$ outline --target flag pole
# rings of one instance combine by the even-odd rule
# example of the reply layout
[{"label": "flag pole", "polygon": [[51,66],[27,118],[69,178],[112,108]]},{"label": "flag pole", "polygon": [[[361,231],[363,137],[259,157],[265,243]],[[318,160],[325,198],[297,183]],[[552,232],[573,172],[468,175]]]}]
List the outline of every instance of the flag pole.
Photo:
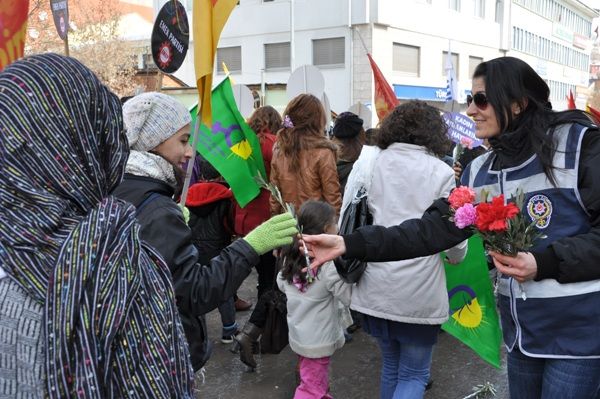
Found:
[{"label": "flag pole", "polygon": [[355,30],[358,35],[360,41],[362,45],[365,50],[366,53],[369,54],[369,51],[359,30],[357,29]]},{"label": "flag pole", "polygon": [[[452,58],[451,45],[451,41],[449,38],[448,43],[448,56],[450,60],[451,64],[452,62]],[[454,112],[455,100],[454,96],[452,96],[451,108],[451,112]],[[454,82],[450,82],[453,84],[454,84]],[[451,93],[452,91],[452,86],[451,88]],[[452,64],[452,68],[454,67]],[[453,92],[452,94],[454,94]]]},{"label": "flag pole", "polygon": [[295,0],[290,0],[290,71],[293,72],[295,67]]},{"label": "flag pole", "polygon": [[69,44],[68,35],[68,31],[66,35],[65,34],[64,45],[64,51],[66,57],[70,56]]},{"label": "flag pole", "polygon": [[[445,63],[446,63],[447,82],[451,95],[451,103],[450,112],[454,113],[455,101],[455,94],[453,89],[454,83],[448,74],[451,69],[452,71],[454,67],[452,62],[451,41],[452,40],[448,39],[448,51]],[[450,64],[452,68],[448,68],[448,64]]]},{"label": "flag pole", "polygon": [[[200,129],[200,123],[201,115],[197,112],[195,125],[192,136],[192,142],[191,144],[193,151],[192,155],[187,165],[184,183],[180,199],[180,205],[185,206],[186,201],[189,188],[193,171],[193,169],[197,152],[197,142],[199,137]],[[197,110],[201,109],[200,108],[198,103]]]}]

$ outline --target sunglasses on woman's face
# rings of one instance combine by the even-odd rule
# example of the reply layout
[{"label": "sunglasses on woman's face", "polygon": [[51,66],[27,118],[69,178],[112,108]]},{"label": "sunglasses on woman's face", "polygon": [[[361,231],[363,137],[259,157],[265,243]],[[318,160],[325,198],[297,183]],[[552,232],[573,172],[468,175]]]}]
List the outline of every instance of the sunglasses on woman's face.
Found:
[{"label": "sunglasses on woman's face", "polygon": [[473,95],[467,95],[467,105],[469,106],[474,102],[477,108],[481,110],[485,110],[488,106],[488,102],[486,94],[482,92],[478,92]]}]

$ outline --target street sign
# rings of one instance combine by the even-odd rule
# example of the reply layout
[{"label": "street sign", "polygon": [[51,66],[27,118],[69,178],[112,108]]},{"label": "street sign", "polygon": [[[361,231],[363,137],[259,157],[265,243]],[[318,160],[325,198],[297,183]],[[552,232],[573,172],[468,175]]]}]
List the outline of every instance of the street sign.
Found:
[{"label": "street sign", "polygon": [[245,85],[240,84],[232,85],[232,89],[234,97],[236,104],[241,115],[245,118],[249,118],[254,110],[254,98],[250,89]]},{"label": "street sign", "polygon": [[69,22],[68,7],[68,0],[50,0],[51,9],[55,26],[59,35],[62,40],[66,40],[68,33]]},{"label": "street sign", "polygon": [[162,7],[157,16],[153,29],[151,40],[152,55],[155,63],[159,69],[163,72],[171,74],[178,70],[181,66],[187,53],[189,45],[189,28],[187,16],[184,6],[178,1],[169,1]]},{"label": "street sign", "polygon": [[286,92],[289,100],[301,94],[311,94],[320,99],[322,99],[325,85],[324,78],[321,72],[317,67],[310,65],[304,65],[299,67],[291,74],[289,79],[288,79]]}]

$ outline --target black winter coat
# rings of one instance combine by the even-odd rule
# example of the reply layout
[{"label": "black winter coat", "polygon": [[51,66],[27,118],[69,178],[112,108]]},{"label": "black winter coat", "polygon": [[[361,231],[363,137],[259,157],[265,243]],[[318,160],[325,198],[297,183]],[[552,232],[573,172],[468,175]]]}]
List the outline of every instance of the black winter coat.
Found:
[{"label": "black winter coat", "polygon": [[337,165],[338,176],[340,184],[340,190],[342,197],[343,197],[347,181],[353,167],[354,161],[353,162],[342,160],[338,160]]},{"label": "black winter coat", "polygon": [[198,262],[199,254],[192,241],[191,231],[185,221],[178,205],[172,200],[173,190],[168,184],[156,179],[126,174],[124,180],[114,191],[114,195],[137,206],[153,193],[160,194],[145,203],[137,217],[141,226],[140,238],[156,249],[166,262],[171,272],[177,303],[185,333],[188,341],[194,371],[199,370],[206,362],[210,355],[210,348],[206,333],[204,314],[214,309],[222,302],[233,296],[243,281],[259,261],[259,256],[245,240],[238,240],[223,250],[220,255],[212,259],[208,267]]}]

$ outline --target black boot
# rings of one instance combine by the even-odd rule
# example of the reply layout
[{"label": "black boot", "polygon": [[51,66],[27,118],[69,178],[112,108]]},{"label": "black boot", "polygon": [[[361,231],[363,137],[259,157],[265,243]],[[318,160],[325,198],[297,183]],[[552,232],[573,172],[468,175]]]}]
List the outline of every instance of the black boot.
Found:
[{"label": "black boot", "polygon": [[257,365],[255,360],[253,356],[253,344],[257,341],[259,337],[262,332],[262,329],[251,323],[247,322],[244,326],[241,332],[234,336],[234,339],[239,347],[240,355],[240,360],[245,364],[251,368],[255,369]]}]

